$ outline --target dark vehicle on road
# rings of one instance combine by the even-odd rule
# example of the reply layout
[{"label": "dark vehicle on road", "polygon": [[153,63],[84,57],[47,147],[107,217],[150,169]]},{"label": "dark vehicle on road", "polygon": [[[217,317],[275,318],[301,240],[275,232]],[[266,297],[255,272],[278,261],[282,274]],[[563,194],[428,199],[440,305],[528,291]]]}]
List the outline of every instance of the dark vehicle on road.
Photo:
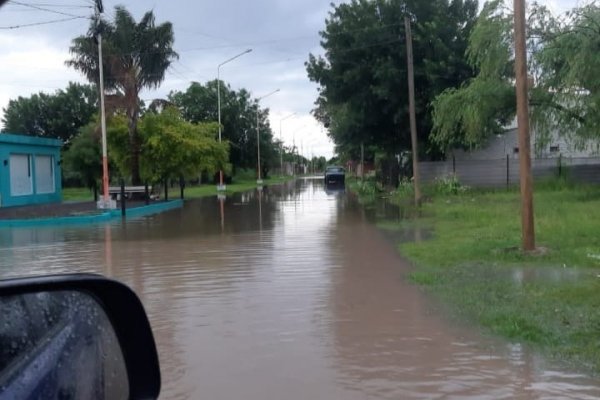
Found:
[{"label": "dark vehicle on road", "polygon": [[326,186],[331,185],[345,185],[345,171],[343,167],[335,166],[330,166],[326,168],[324,176],[324,182]]}]

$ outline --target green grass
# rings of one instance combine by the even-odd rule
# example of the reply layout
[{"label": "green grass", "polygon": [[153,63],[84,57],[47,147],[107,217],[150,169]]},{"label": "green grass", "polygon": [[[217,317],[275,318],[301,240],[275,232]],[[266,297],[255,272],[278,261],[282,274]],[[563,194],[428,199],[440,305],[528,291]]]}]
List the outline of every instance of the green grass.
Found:
[{"label": "green grass", "polygon": [[62,188],[63,201],[93,201],[94,199],[93,191],[89,189],[85,188]]},{"label": "green grass", "polygon": [[[204,197],[217,195],[216,185],[212,184],[204,184],[196,186],[186,186],[183,196],[187,199]],[[93,192],[85,188],[63,188],[63,201],[93,201]],[[226,185],[226,194],[232,194],[251,190],[257,187],[256,179],[235,179],[234,183]],[[294,178],[286,176],[275,176],[271,178],[264,180],[264,185],[271,185],[283,183]],[[176,184],[173,188],[169,188],[169,199],[179,198],[180,194],[180,188]],[[164,196],[164,189],[158,193],[161,197]]]},{"label": "green grass", "polygon": [[[198,186],[186,186],[184,193],[184,197],[187,199],[211,196],[215,196],[218,194],[216,185],[212,184],[206,184]],[[257,187],[256,179],[236,179],[230,184],[226,184],[226,194],[230,194],[243,192],[251,190]],[[264,186],[280,184],[293,179],[292,177],[284,176],[275,176],[263,181]],[[180,188],[177,186],[169,189],[169,198],[178,198],[180,195]]]},{"label": "green grass", "polygon": [[398,244],[400,252],[416,265],[409,277],[412,282],[425,287],[453,310],[455,315],[477,323],[497,334],[512,340],[526,342],[550,355],[573,363],[575,368],[600,373],[600,187],[570,185],[560,181],[537,184],[534,196],[537,245],[544,249],[537,254],[526,254],[519,250],[521,237],[519,193],[515,190],[483,191],[468,191],[454,195],[433,193],[423,207],[425,217],[417,220],[397,222],[383,221],[378,224],[383,228],[393,230],[394,224],[405,228],[409,224],[431,227],[433,236],[430,240]]}]

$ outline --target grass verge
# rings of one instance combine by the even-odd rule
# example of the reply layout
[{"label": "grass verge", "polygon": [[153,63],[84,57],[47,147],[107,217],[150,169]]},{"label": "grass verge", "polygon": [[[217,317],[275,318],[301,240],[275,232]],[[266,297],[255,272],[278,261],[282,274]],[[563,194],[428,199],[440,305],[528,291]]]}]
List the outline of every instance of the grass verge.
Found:
[{"label": "grass verge", "polygon": [[[212,184],[204,184],[195,186],[188,186],[185,188],[184,195],[186,199],[197,198],[217,195],[216,185]],[[63,201],[93,201],[93,191],[85,188],[63,188]],[[226,185],[226,194],[232,194],[251,190],[257,187],[256,180],[235,180],[234,183]],[[292,179],[292,177],[284,176],[278,176],[264,180],[264,186],[279,184],[283,183]],[[176,184],[173,188],[169,188],[169,199],[179,198],[180,194],[180,188]],[[161,189],[160,195],[164,196],[164,191]]]},{"label": "grass verge", "polygon": [[479,324],[494,333],[510,339],[527,343],[542,350],[551,356],[573,363],[575,368],[600,373],[600,187],[570,185],[563,182],[547,182],[535,187],[535,224],[538,246],[543,250],[535,254],[527,254],[520,251],[520,209],[519,194],[516,190],[490,191],[458,190],[455,195],[429,189],[429,201],[422,206],[425,219],[398,222],[384,221],[380,224],[387,229],[406,229],[406,225],[425,224],[432,229],[433,237],[425,241],[398,244],[401,253],[416,265],[409,278],[416,284],[422,285],[446,304],[459,316]]}]

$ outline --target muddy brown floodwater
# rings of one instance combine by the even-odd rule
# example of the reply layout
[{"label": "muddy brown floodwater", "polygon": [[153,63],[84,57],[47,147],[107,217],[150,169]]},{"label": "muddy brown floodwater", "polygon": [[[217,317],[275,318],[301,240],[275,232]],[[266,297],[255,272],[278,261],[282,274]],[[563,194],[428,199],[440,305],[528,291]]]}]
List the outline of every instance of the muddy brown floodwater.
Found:
[{"label": "muddy brown floodwater", "polygon": [[600,382],[548,361],[517,344],[509,344],[483,336],[448,319],[419,289],[404,280],[409,267],[397,254],[393,245],[374,228],[361,208],[347,193],[326,192],[320,180],[302,180],[285,185],[230,197],[221,204],[214,198],[188,201],[182,209],[140,219],[99,226],[0,230],[0,277],[82,271],[103,273],[128,283],[138,293],[147,309],[158,345],[162,372],[162,399],[239,399],[254,400],[287,399],[600,399]]}]

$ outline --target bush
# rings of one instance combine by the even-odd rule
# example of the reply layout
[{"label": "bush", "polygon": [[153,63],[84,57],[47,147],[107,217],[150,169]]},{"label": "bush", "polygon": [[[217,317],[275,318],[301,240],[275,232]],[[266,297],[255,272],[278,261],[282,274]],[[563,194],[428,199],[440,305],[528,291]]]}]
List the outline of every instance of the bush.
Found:
[{"label": "bush", "polygon": [[400,180],[398,187],[395,191],[394,194],[401,197],[408,196],[412,196],[414,193],[414,185],[412,180],[410,179],[404,178]]},{"label": "bush", "polygon": [[469,187],[461,184],[455,174],[449,176],[440,178],[436,178],[434,184],[434,189],[437,194],[446,195],[456,195],[468,191]]},{"label": "bush", "polygon": [[373,180],[364,179],[366,180],[361,180],[357,181],[356,185],[356,189],[358,193],[361,197],[374,196],[381,192],[381,190],[376,182]]},{"label": "bush", "polygon": [[251,181],[256,179],[257,175],[256,170],[252,169],[243,169],[239,168],[241,169],[237,169],[234,175],[233,180],[236,181]]}]

